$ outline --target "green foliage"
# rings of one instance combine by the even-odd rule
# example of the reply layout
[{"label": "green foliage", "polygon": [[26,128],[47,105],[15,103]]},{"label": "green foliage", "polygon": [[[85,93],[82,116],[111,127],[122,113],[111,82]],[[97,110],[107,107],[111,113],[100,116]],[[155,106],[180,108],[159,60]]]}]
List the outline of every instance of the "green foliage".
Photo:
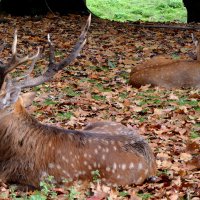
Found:
[{"label": "green foliage", "polygon": [[34,194],[33,194],[27,199],[32,200],[46,200],[47,198],[47,197],[43,195],[40,191],[35,191]]},{"label": "green foliage", "polygon": [[198,131],[193,130],[192,132],[191,130],[190,137],[191,139],[195,139],[200,137],[200,133],[196,132]]},{"label": "green foliage", "polygon": [[119,192],[119,196],[121,197],[125,197],[130,194],[128,192],[124,190],[124,191]]},{"label": "green foliage", "polygon": [[127,92],[123,92],[119,94],[119,97],[123,99],[126,99],[128,97],[129,93]]},{"label": "green foliage", "polygon": [[74,97],[80,95],[80,92],[75,91],[74,88],[70,87],[66,87],[62,90],[66,93],[66,95],[70,97]]},{"label": "green foliage", "polygon": [[103,101],[107,98],[105,96],[93,94],[92,97],[94,99],[98,101]]},{"label": "green foliage", "polygon": [[49,98],[45,100],[44,103],[44,104],[48,106],[49,105],[55,105],[57,103],[53,101],[53,100]]},{"label": "green foliage", "polygon": [[58,117],[62,120],[70,120],[70,119],[73,115],[73,113],[71,112],[60,112],[59,114],[58,112]]},{"label": "green foliage", "polygon": [[93,178],[93,182],[99,182],[100,180],[100,174],[99,170],[95,170],[91,172],[91,173],[93,177],[91,178]]},{"label": "green foliage", "polygon": [[96,15],[102,18],[117,21],[136,21],[140,20],[145,21],[158,21],[162,22],[171,21],[175,21],[186,22],[186,10],[183,5],[182,0],[164,0],[166,1],[160,0],[87,0],[87,7]]},{"label": "green foliage", "polygon": [[49,176],[45,178],[45,180],[40,182],[40,186],[42,189],[41,188],[41,193],[46,196],[49,196],[51,198],[55,198],[57,196],[56,192],[53,191],[54,187],[55,188],[54,182],[54,178],[53,176]]},{"label": "green foliage", "polygon": [[15,192],[16,188],[15,186],[12,186],[9,188],[10,192],[10,198],[13,199],[17,199],[17,196]]},{"label": "green foliage", "polygon": [[71,187],[69,190],[68,200],[72,200],[76,199],[76,198],[79,193],[79,191],[78,193],[74,187]]},{"label": "green foliage", "polygon": [[150,199],[153,195],[149,193],[138,193],[138,196],[142,198],[142,200],[146,200]]},{"label": "green foliage", "polygon": [[111,68],[116,68],[116,64],[109,60],[108,61],[108,66]]}]

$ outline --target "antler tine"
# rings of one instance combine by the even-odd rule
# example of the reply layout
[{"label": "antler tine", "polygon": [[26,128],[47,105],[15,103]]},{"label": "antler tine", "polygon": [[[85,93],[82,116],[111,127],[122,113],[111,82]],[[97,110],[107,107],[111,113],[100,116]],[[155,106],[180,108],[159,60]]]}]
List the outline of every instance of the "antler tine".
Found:
[{"label": "antler tine", "polygon": [[195,50],[196,52],[196,57],[197,61],[200,61],[200,45],[198,39],[197,40],[192,32],[191,34],[192,40],[196,48]]},{"label": "antler tine", "polygon": [[50,35],[49,33],[47,37],[48,41],[50,50],[49,57],[49,63],[51,66],[54,62],[55,64],[55,55],[54,48],[53,44],[50,39]]},{"label": "antler tine", "polygon": [[193,33],[191,33],[192,40],[196,47],[198,45],[198,41],[195,37]]},{"label": "antler tine", "polygon": [[14,35],[13,43],[12,48],[12,56],[10,62],[6,65],[5,74],[6,74],[10,72],[14,69],[19,65],[28,61],[30,61],[34,59],[36,57],[37,57],[38,52],[34,55],[30,57],[31,56],[26,55],[28,56],[22,57],[23,58],[18,57],[17,52],[17,30],[15,30]]},{"label": "antler tine", "polygon": [[80,36],[79,37],[79,38],[71,52],[69,56],[61,61],[58,65],[58,70],[62,70],[65,66],[69,65],[79,54],[84,45],[85,45],[86,41],[86,36],[91,23],[91,14],[90,14],[87,20],[86,24],[83,29]]},{"label": "antler tine", "polygon": [[90,14],[87,20],[87,22],[82,31],[76,43],[69,56],[58,63],[55,63],[55,58],[54,47],[50,39],[50,37],[49,33],[47,37],[50,50],[49,57],[49,63],[46,71],[41,76],[25,80],[22,81],[17,84],[23,89],[24,88],[33,87],[39,85],[52,79],[57,72],[61,70],[66,66],[70,64],[79,54],[79,53],[85,44],[86,42],[86,37],[88,30],[90,26],[91,20],[91,14]]},{"label": "antler tine", "polygon": [[40,51],[40,47],[38,47],[38,49],[37,53],[33,56],[31,57],[32,61],[31,65],[30,66],[24,74],[20,77],[16,77],[14,80],[14,81],[18,81],[24,78],[28,78],[32,72],[34,68],[35,64],[40,57],[41,56]]},{"label": "antler tine", "polygon": [[12,52],[13,56],[16,56],[17,50],[16,46],[17,48],[17,30],[15,30],[14,35],[13,43],[12,48]]}]

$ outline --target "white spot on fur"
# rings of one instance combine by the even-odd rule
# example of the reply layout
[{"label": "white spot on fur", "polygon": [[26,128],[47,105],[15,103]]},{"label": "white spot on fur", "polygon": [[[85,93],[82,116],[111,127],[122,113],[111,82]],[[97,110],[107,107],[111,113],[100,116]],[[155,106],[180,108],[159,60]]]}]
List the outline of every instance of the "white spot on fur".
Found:
[{"label": "white spot on fur", "polygon": [[46,171],[42,171],[41,173],[41,177],[40,180],[41,180],[48,176],[48,173]]},{"label": "white spot on fur", "polygon": [[70,161],[64,156],[62,156],[62,160],[66,162],[67,163]]},{"label": "white spot on fur", "polygon": [[109,148],[106,148],[105,151],[107,154],[109,152]]},{"label": "white spot on fur", "polygon": [[62,174],[63,172],[66,176],[67,175],[67,171],[66,170],[62,170]]},{"label": "white spot on fur", "polygon": [[48,167],[51,169],[55,167],[55,164],[51,163],[50,164],[49,162]]},{"label": "white spot on fur", "polygon": [[118,173],[117,178],[118,179],[122,178],[121,177]]},{"label": "white spot on fur", "polygon": [[129,169],[133,169],[134,167],[134,163],[132,161],[129,166]]},{"label": "white spot on fur", "polygon": [[95,154],[98,154],[98,149],[96,149],[94,150]]},{"label": "white spot on fur", "polygon": [[116,170],[117,168],[117,164],[115,163],[113,163],[113,169]]},{"label": "white spot on fur", "polygon": [[86,165],[88,164],[87,161],[84,161],[83,164]]},{"label": "white spot on fur", "polygon": [[126,164],[122,164],[122,170],[126,170]]},{"label": "white spot on fur", "polygon": [[74,167],[74,164],[72,162],[71,167],[75,168]]},{"label": "white spot on fur", "polygon": [[85,158],[87,158],[88,155],[86,154],[88,153],[84,153],[83,156]]},{"label": "white spot on fur", "polygon": [[105,160],[105,155],[102,155],[102,160]]},{"label": "white spot on fur", "polygon": [[56,165],[57,170],[58,169],[61,169],[61,166],[60,165]]},{"label": "white spot on fur", "polygon": [[106,167],[106,171],[109,172],[111,170],[110,167]]},{"label": "white spot on fur", "polygon": [[138,165],[138,170],[144,169],[143,168],[143,164],[140,162]]}]

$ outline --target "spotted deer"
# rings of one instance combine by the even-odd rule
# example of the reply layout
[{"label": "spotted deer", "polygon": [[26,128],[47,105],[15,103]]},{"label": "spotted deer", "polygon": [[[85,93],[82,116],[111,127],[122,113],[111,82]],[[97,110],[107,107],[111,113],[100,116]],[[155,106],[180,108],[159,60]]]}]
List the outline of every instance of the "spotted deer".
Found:
[{"label": "spotted deer", "polygon": [[[53,176],[58,184],[64,179],[69,181],[80,180],[92,181],[92,171],[99,170],[102,182],[108,184],[124,185],[133,184],[141,184],[148,178],[155,175],[156,171],[156,165],[155,158],[149,145],[139,133],[137,129],[131,129],[119,123],[113,122],[95,122],[88,125],[82,130],[69,130],[41,123],[35,119],[26,111],[25,107],[31,104],[35,95],[33,92],[20,94],[24,88],[30,88],[51,80],[56,73],[61,70],[75,59],[86,42],[86,36],[90,23],[90,16],[79,38],[70,55],[58,63],[54,62],[54,48],[49,36],[48,43],[50,47],[49,63],[46,70],[42,75],[35,77],[32,72],[34,69],[34,65],[41,55],[40,50],[33,56],[28,56],[21,58],[18,56],[16,47],[17,43],[17,32],[15,32],[12,50],[12,57],[9,63],[1,66],[0,116],[0,178],[3,183],[15,183],[37,187],[42,179],[49,175]],[[23,76],[13,78],[10,72],[27,60],[31,60],[32,63]]]},{"label": "spotted deer", "polygon": [[171,58],[168,56],[158,56],[151,59],[133,68],[130,74],[130,79],[129,81],[131,85],[137,88],[141,87],[141,86],[149,84],[152,86],[158,86],[163,87],[168,89],[177,88],[200,88],[200,50],[199,52],[200,45],[198,41],[193,39],[195,38],[192,36],[196,49],[196,60],[175,60]]}]

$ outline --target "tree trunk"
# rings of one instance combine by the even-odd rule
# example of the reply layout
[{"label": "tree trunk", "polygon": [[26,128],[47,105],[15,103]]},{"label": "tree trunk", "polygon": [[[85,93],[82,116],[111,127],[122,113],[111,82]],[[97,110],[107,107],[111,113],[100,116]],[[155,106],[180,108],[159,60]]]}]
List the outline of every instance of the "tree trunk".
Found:
[{"label": "tree trunk", "polygon": [[188,23],[193,22],[200,22],[200,0],[183,0],[183,2],[187,10],[187,21]]}]

